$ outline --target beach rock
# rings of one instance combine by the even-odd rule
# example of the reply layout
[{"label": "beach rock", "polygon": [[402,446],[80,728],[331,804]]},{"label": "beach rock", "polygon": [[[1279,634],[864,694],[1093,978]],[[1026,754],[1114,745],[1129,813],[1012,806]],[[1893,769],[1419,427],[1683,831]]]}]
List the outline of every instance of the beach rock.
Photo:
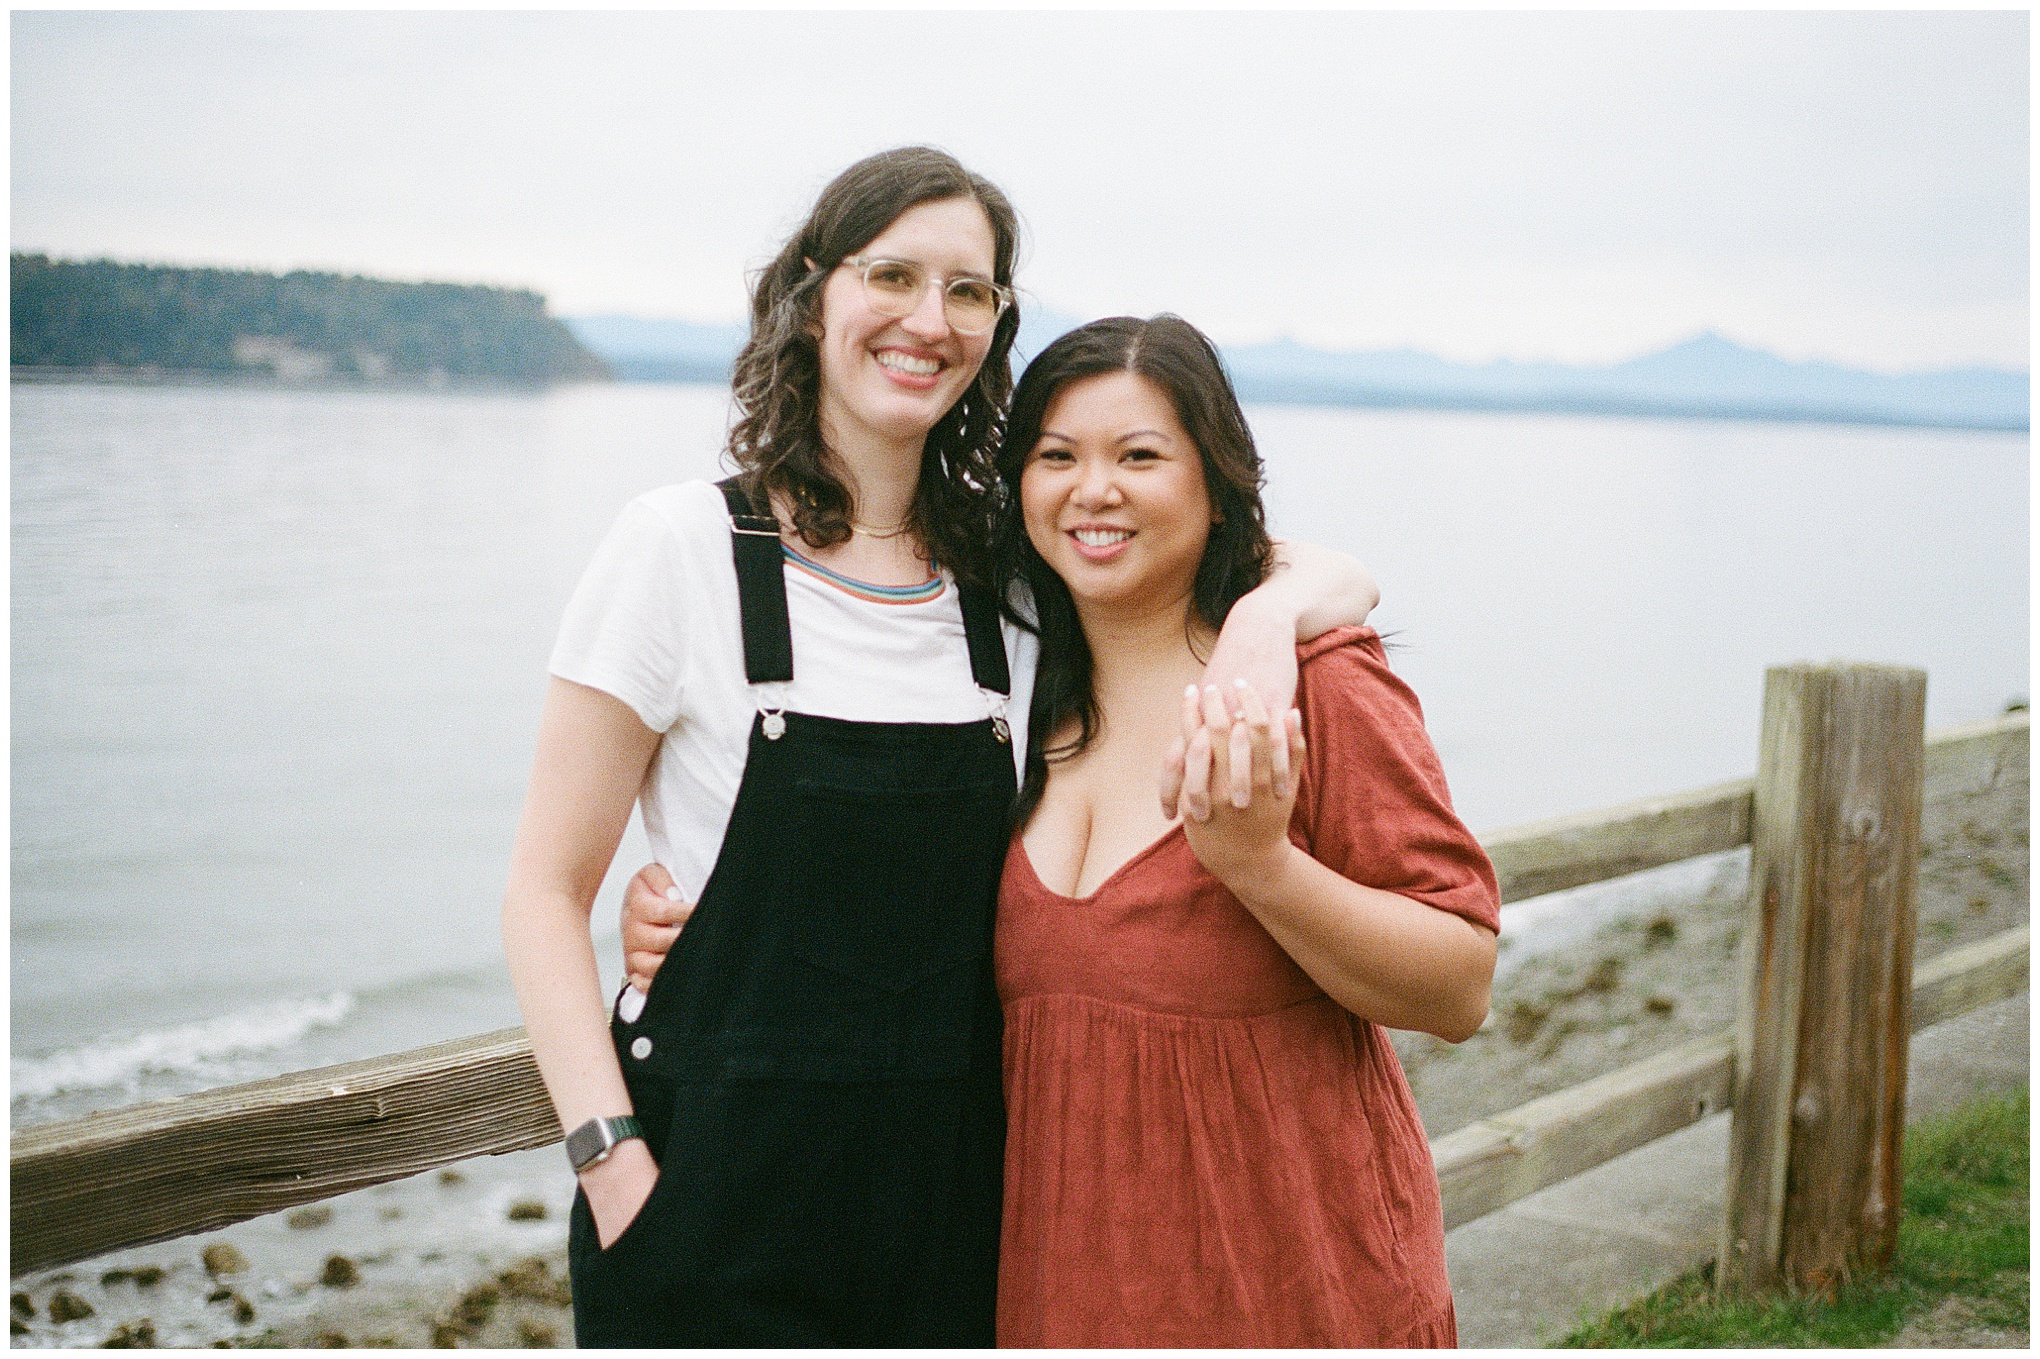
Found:
[{"label": "beach rock", "polygon": [[10,1335],[17,1335],[28,1334],[29,1328],[19,1316],[10,1316]]},{"label": "beach rock", "polygon": [[226,1242],[216,1242],[207,1246],[202,1253],[202,1261],[208,1274],[215,1277],[246,1272],[250,1266],[246,1258],[233,1244]]},{"label": "beach rock", "polygon": [[465,1337],[465,1333],[451,1323],[442,1322],[433,1324],[431,1335],[432,1348],[457,1348],[460,1340]]},{"label": "beach rock", "polygon": [[104,1348],[153,1348],[158,1345],[153,1322],[148,1318],[143,1318],[136,1322],[119,1326],[99,1347]]},{"label": "beach rock", "polygon": [[220,1287],[212,1291],[207,1297],[207,1303],[227,1303],[237,1324],[246,1325],[253,1321],[256,1315],[253,1305],[237,1291],[230,1288]]},{"label": "beach rock", "polygon": [[319,1281],[325,1286],[335,1288],[352,1287],[360,1281],[360,1272],[355,1262],[343,1255],[336,1254],[328,1257],[322,1270]]},{"label": "beach rock", "polygon": [[445,1169],[440,1172],[438,1178],[439,1184],[444,1187],[452,1187],[466,1183],[466,1177],[460,1171],[452,1169]]},{"label": "beach rock", "polygon": [[25,1319],[33,1319],[36,1314],[33,1302],[29,1295],[23,1292],[16,1291],[11,1294],[11,1312],[16,1318]]},{"label": "beach rock", "polygon": [[319,1334],[313,1342],[312,1347],[317,1348],[346,1348],[351,1346],[348,1339],[343,1333],[335,1331],[327,1331]]},{"label": "beach rock", "polygon": [[47,1306],[50,1318],[54,1323],[63,1324],[91,1317],[95,1314],[95,1309],[81,1297],[65,1289],[59,1289],[51,1295]]},{"label": "beach rock", "polygon": [[161,1282],[166,1272],[161,1266],[147,1265],[131,1268],[116,1268],[103,1273],[100,1280],[102,1287],[111,1287],[119,1283],[130,1282],[141,1288],[153,1287]]},{"label": "beach rock", "polygon": [[558,1332],[556,1327],[545,1323],[528,1320],[522,1320],[518,1326],[518,1336],[521,1346],[527,1348],[549,1348],[558,1347]]},{"label": "beach rock", "polygon": [[571,1305],[572,1297],[569,1281],[564,1277],[555,1277],[544,1257],[533,1256],[497,1274],[497,1282],[506,1297],[528,1299],[553,1306],[566,1307]]},{"label": "beach rock", "polygon": [[547,1205],[542,1201],[527,1199],[512,1203],[507,1212],[508,1219],[512,1221],[544,1221],[548,1215]]},{"label": "beach rock", "polygon": [[450,1320],[463,1329],[463,1333],[471,1336],[485,1326],[502,1299],[502,1293],[494,1283],[483,1283],[469,1290],[456,1304]]},{"label": "beach rock", "polygon": [[327,1224],[332,1220],[333,1211],[329,1204],[314,1204],[296,1210],[287,1215],[285,1220],[288,1227],[301,1230],[317,1228]]}]

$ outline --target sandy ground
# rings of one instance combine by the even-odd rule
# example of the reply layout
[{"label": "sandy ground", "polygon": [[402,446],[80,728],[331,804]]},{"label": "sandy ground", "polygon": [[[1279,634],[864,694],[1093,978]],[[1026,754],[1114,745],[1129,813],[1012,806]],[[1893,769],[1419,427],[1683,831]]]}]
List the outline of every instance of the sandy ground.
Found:
[{"label": "sandy ground", "polygon": [[[543,1347],[572,1343],[563,1247],[570,1178],[556,1149],[549,1148],[359,1192],[322,1205],[14,1281],[14,1345],[78,1347],[108,1344]],[[1432,1136],[1720,1029],[1732,1019],[1748,855],[1739,851],[1512,909],[1490,1022],[1457,1048],[1422,1035],[1396,1035],[1427,1129]],[[1920,878],[1919,960],[2028,921],[2028,793],[2021,785],[1927,807]],[[1981,1336],[1957,1307],[1915,1320],[1900,1344],[1942,1346],[2006,1343],[2000,1335]]]}]

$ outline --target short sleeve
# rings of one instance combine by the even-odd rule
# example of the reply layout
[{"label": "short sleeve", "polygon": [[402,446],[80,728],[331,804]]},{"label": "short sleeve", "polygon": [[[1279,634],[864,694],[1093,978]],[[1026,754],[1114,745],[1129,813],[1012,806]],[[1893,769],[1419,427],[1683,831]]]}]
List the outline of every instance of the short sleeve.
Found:
[{"label": "short sleeve", "polygon": [[627,505],[584,572],[568,604],[548,668],[553,675],[609,693],[629,706],[649,729],[664,733],[678,720],[685,674],[688,590],[677,528],[642,498]]},{"label": "short sleeve", "polygon": [[1301,648],[1298,704],[1303,714],[1307,750],[1293,826],[1303,832],[1312,856],[1355,882],[1402,895],[1499,931],[1499,895],[1493,867],[1479,843],[1454,812],[1444,776],[1414,692],[1389,669],[1380,640],[1371,629],[1340,628]]}]

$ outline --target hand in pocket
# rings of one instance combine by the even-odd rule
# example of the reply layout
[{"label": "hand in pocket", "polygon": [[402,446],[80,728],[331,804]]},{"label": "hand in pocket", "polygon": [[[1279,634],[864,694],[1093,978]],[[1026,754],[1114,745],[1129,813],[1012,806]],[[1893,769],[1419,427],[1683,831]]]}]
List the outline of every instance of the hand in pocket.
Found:
[{"label": "hand in pocket", "polygon": [[634,1138],[619,1143],[608,1157],[579,1176],[597,1230],[598,1246],[606,1250],[637,1218],[657,1182],[659,1168],[643,1140]]}]

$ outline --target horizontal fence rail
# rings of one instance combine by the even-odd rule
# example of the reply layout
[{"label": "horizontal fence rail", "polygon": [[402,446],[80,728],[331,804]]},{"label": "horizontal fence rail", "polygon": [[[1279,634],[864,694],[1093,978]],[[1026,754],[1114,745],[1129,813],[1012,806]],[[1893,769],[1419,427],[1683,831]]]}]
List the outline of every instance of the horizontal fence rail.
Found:
[{"label": "horizontal fence rail", "polygon": [[[1462,1225],[1732,1106],[1734,1033],[1725,1029],[1633,1065],[1489,1117],[1433,1141],[1432,1151],[1441,1186],[1447,1229]],[[2029,973],[2029,929],[2021,927],[1923,962],[1914,975],[1911,1019],[1915,1031],[2027,989]]]},{"label": "horizontal fence rail", "polygon": [[[1495,867],[1505,904],[1749,844],[1755,780],[1743,779],[1673,796],[1651,798],[1606,809],[1521,825],[1492,833],[1481,840]],[[2027,778],[2029,715],[2023,712],[1940,731],[1926,740],[1924,801],[1928,804],[1986,791],[2007,777]]]},{"label": "horizontal fence rail", "polygon": [[406,1052],[106,1112],[16,1133],[10,1149],[11,1270],[14,1274],[207,1230],[478,1156],[542,1147],[562,1137],[523,1029],[510,1029]]},{"label": "horizontal fence rail", "polygon": [[[562,1137],[521,1028],[103,1113],[16,1133],[10,1145],[11,1273],[18,1274],[203,1231],[472,1158],[542,1147]],[[1726,1031],[1475,1123],[1432,1143],[1450,1227],[1462,1224],[1728,1107],[1733,1048]],[[1500,831],[1485,839],[1507,902],[1612,878],[1749,843],[1753,784],[1748,780]],[[2028,975],[2027,930],[2019,929],[1921,964],[1913,983],[1913,1023],[1918,1028],[2025,989]],[[2028,778],[2028,719],[2023,713],[1937,733],[1926,745],[1924,800],[1929,804]]]}]

